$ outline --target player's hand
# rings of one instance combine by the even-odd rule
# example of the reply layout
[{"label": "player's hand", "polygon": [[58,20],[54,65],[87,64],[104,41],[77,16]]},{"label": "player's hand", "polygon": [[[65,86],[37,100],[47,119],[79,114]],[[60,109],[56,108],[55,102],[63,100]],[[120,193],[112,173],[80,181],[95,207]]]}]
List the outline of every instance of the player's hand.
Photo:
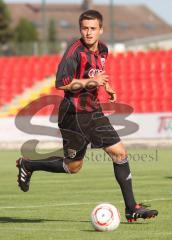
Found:
[{"label": "player's hand", "polygon": [[109,76],[106,74],[105,74],[104,70],[103,72],[98,73],[95,78],[95,80],[98,84],[100,86],[104,86],[109,80]]},{"label": "player's hand", "polygon": [[106,91],[109,95],[110,96],[109,101],[112,102],[116,102],[117,98],[115,91],[110,87],[109,83],[106,83],[105,85],[105,89]]}]

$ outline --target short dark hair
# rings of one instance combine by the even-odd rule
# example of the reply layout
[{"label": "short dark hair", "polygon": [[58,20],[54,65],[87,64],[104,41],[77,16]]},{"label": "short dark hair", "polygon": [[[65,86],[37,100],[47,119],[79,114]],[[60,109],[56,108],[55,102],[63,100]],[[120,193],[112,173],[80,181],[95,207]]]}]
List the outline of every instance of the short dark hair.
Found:
[{"label": "short dark hair", "polygon": [[90,20],[97,19],[99,22],[100,29],[103,25],[103,17],[101,13],[95,10],[88,10],[84,12],[80,15],[79,20],[79,25],[81,28],[81,22],[84,20]]}]

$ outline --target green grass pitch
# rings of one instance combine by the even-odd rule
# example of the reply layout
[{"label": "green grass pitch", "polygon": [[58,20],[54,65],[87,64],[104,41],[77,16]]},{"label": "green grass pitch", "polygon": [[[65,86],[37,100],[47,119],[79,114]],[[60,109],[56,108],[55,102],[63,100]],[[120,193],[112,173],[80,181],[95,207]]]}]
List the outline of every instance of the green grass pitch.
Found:
[{"label": "green grass pitch", "polygon": [[[130,150],[130,162],[133,178],[133,183],[135,195],[138,202],[144,202],[150,204],[154,208],[159,210],[159,215],[156,219],[150,220],[141,220],[135,223],[127,224],[124,215],[124,206],[120,190],[114,178],[112,164],[101,150],[88,150],[83,168],[79,173],[74,175],[56,174],[41,172],[37,172],[32,176],[30,191],[26,193],[21,192],[17,186],[16,180],[17,170],[15,167],[15,161],[19,154],[15,151],[1,151],[0,156],[1,165],[0,170],[0,240],[63,240],[126,240],[171,240],[172,238],[172,152],[171,150],[140,150]],[[95,232],[91,225],[90,218],[91,211],[99,202],[109,202],[118,207],[121,214],[121,223],[118,229],[112,232]]]}]

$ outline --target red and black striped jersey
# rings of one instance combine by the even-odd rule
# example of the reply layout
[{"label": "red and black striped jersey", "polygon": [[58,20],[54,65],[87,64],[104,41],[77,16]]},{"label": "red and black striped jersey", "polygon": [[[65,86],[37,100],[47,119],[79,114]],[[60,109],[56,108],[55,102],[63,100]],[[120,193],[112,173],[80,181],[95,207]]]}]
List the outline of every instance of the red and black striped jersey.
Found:
[{"label": "red and black striped jersey", "polygon": [[[84,43],[82,39],[79,39],[73,43],[69,46],[64,54],[62,59],[58,67],[58,70],[56,76],[56,87],[59,87],[67,85],[74,79],[86,79],[94,77],[97,73],[103,71],[105,66],[106,59],[108,54],[108,49],[106,45],[101,42],[98,43],[98,50],[95,52],[90,51],[88,47]],[[89,111],[87,112],[93,111],[99,108],[100,106],[97,96],[98,95],[97,88],[92,89],[85,87],[84,89],[82,88],[76,91],[65,91],[65,98],[67,98],[73,106],[77,112],[84,111]]]}]

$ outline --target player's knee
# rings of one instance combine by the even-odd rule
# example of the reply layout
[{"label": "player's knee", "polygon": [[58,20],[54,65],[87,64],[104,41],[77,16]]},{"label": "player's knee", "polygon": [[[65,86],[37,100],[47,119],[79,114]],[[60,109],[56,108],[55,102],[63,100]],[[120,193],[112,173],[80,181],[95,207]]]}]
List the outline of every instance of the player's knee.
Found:
[{"label": "player's knee", "polygon": [[125,149],[123,150],[118,153],[117,152],[116,161],[117,163],[121,163],[126,159],[128,155],[126,150]]},{"label": "player's knee", "polygon": [[120,141],[119,143],[111,146],[104,149],[108,154],[111,158],[113,162],[119,163],[119,164],[125,161],[126,161],[127,156],[127,152],[124,146]]},{"label": "player's knee", "polygon": [[123,159],[126,159],[128,155],[126,150],[125,149],[121,149],[118,151],[112,152],[110,155],[112,159],[112,161],[117,163],[121,163],[125,160]]},{"label": "player's knee", "polygon": [[68,163],[67,165],[68,169],[71,174],[74,174],[80,171],[81,167],[82,169],[83,162],[81,159],[80,161],[76,161]]}]

